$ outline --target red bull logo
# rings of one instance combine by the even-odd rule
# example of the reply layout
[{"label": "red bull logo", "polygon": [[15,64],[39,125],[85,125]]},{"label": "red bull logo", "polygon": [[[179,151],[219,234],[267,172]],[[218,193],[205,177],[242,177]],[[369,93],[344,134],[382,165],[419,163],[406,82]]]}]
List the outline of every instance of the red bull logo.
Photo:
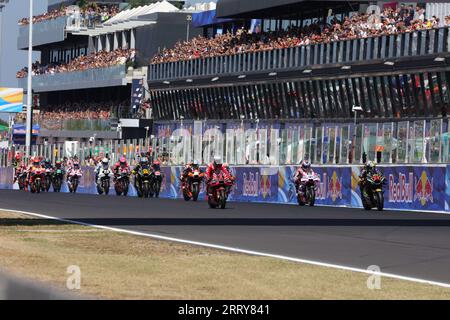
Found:
[{"label": "red bull logo", "polygon": [[404,175],[406,174],[399,173],[398,182],[395,182],[395,178],[393,174],[389,174],[389,197],[388,201],[395,203],[413,203],[413,172],[409,172],[408,176]]},{"label": "red bull logo", "polygon": [[419,200],[423,207],[428,201],[433,202],[433,178],[429,179],[425,171],[422,171],[421,175],[419,179],[416,178],[415,185],[415,193],[414,200]]},{"label": "red bull logo", "polygon": [[260,191],[264,199],[266,196],[270,196],[271,194],[271,185],[270,176],[266,175],[262,175],[261,179],[260,180]]},{"label": "red bull logo", "polygon": [[342,199],[342,177],[339,178],[336,172],[337,171],[333,171],[331,178],[329,178],[328,183],[328,188],[327,197],[329,197],[334,201],[339,198]]},{"label": "red bull logo", "polygon": [[249,172],[251,173],[243,173],[243,196],[258,197],[259,191],[258,193],[258,189],[259,173],[254,174],[256,173]]}]

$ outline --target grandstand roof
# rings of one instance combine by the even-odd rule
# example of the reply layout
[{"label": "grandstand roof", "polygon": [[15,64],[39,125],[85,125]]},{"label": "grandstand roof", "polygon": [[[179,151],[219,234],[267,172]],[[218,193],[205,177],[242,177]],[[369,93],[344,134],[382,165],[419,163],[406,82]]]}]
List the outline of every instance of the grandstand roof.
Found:
[{"label": "grandstand roof", "polygon": [[344,5],[351,5],[353,3],[367,3],[367,1],[325,0],[244,0],[220,0],[217,4],[217,17],[222,18],[257,18],[274,17],[301,12],[322,9],[327,9]]},{"label": "grandstand roof", "polygon": [[94,36],[111,33],[118,31],[127,30],[138,27],[156,23],[155,21],[144,19],[140,19],[140,17],[151,14],[161,12],[174,12],[180,10],[165,0],[163,1],[144,6],[140,6],[136,8],[124,10],[118,13],[118,14],[101,25],[91,29],[85,28],[78,31],[73,31],[72,34]]}]

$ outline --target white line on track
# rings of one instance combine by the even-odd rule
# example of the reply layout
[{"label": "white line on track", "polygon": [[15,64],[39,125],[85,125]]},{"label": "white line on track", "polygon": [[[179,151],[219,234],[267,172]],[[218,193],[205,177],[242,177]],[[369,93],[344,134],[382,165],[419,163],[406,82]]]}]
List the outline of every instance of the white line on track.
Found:
[{"label": "white line on track", "polygon": [[356,272],[387,277],[390,278],[408,281],[425,284],[443,287],[450,288],[450,284],[417,278],[388,273],[372,271],[364,269],[329,263],[286,256],[267,253],[231,247],[225,246],[202,242],[188,240],[170,237],[154,234],[124,229],[86,223],[80,221],[72,220],[51,216],[25,211],[0,208],[1,211],[7,211],[24,214],[47,219],[54,220],[76,224],[101,229],[118,232],[158,239],[211,248],[233,252],[266,257],[307,264]]}]

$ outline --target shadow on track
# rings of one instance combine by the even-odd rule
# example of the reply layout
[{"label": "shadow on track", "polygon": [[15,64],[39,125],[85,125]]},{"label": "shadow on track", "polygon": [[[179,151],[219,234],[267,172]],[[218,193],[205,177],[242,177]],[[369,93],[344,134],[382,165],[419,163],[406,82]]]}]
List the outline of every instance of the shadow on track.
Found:
[{"label": "shadow on track", "polygon": [[[152,226],[220,226],[320,226],[334,226],[389,227],[450,227],[450,220],[428,219],[417,219],[413,220],[395,219],[311,219],[304,218],[294,219],[287,218],[285,219],[276,219],[270,218],[266,219],[224,218],[67,218],[65,219],[94,225],[117,226]],[[68,224],[67,222],[45,219],[12,219],[4,218],[0,220],[0,226],[12,226],[59,225]]]},{"label": "shadow on track", "polygon": [[63,225],[72,224],[67,222],[57,220],[47,219],[27,219],[7,218],[0,218],[0,226],[48,226]]}]

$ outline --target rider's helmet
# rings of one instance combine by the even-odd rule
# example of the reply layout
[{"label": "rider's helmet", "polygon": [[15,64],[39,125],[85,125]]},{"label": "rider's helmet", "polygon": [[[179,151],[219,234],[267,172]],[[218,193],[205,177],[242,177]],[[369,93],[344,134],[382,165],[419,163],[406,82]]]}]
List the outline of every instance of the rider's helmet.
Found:
[{"label": "rider's helmet", "polygon": [[121,158],[120,156],[119,162],[122,167],[125,167],[127,165],[127,161],[125,157],[123,155]]},{"label": "rider's helmet", "polygon": [[366,164],[366,166],[365,166],[367,171],[372,171],[375,167],[376,164],[374,162],[370,161],[369,160]]},{"label": "rider's helmet", "polygon": [[107,168],[109,165],[109,159],[105,157],[105,158],[102,159],[101,163],[103,167],[103,168]]},{"label": "rider's helmet", "polygon": [[156,161],[153,161],[153,165],[160,165],[160,162],[158,160],[154,160]]},{"label": "rider's helmet", "polygon": [[32,159],[32,162],[33,166],[38,166],[40,165],[40,161],[39,157],[35,156],[37,157],[33,157]]},{"label": "rider's helmet", "polygon": [[16,152],[15,156],[15,160],[17,161],[21,161],[22,158],[20,152]]},{"label": "rider's helmet", "polygon": [[51,160],[47,158],[47,159],[44,160],[44,164],[47,166],[50,166],[51,164]]},{"label": "rider's helmet", "polygon": [[78,161],[74,161],[73,164],[73,168],[75,169],[79,169],[80,167],[79,162]]},{"label": "rider's helmet", "polygon": [[221,157],[217,156],[215,156],[213,162],[214,169],[217,169],[222,167],[222,161]]},{"label": "rider's helmet", "polygon": [[142,157],[140,161],[141,166],[144,166],[148,165],[148,161],[147,157]]},{"label": "rider's helmet", "polygon": [[301,166],[304,171],[306,171],[310,169],[311,167],[311,165],[309,161],[305,160],[303,161]]},{"label": "rider's helmet", "polygon": [[63,160],[59,159],[55,161],[55,166],[57,167],[61,167],[62,165],[62,161]]}]

